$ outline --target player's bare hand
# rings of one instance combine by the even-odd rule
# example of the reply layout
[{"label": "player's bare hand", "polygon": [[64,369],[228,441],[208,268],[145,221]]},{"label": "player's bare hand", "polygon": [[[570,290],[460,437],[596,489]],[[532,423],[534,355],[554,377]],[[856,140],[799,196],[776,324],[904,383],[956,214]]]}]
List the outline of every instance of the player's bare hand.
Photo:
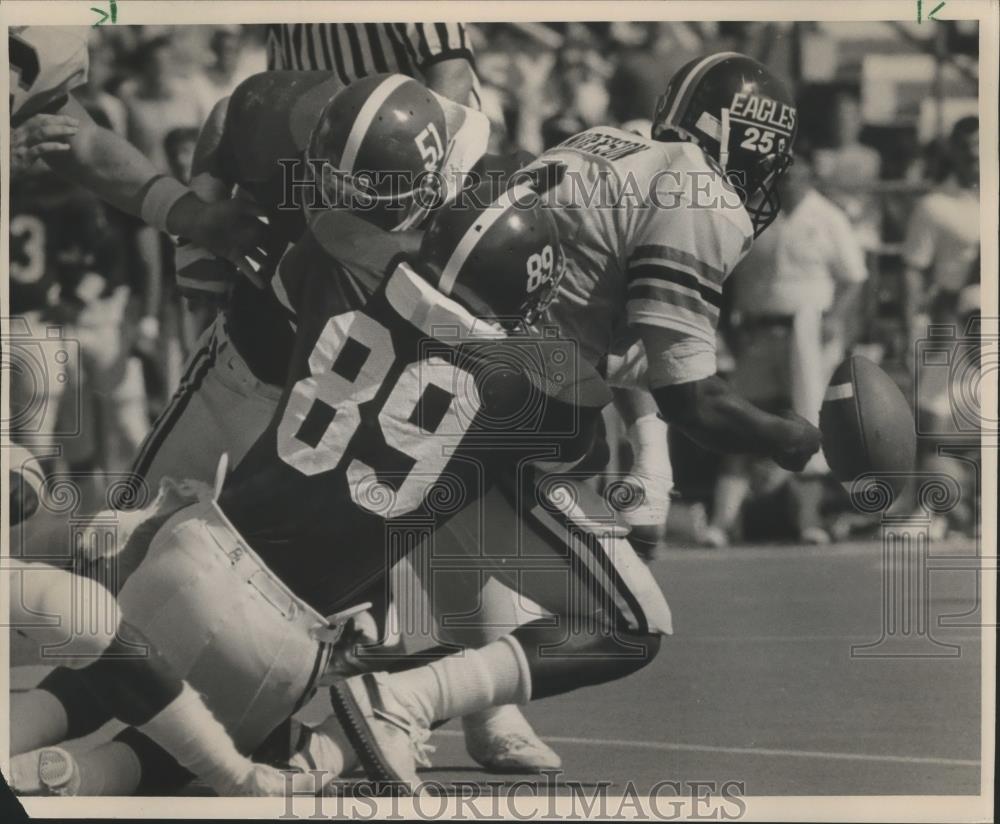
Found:
[{"label": "player's bare hand", "polygon": [[821,431],[805,419],[793,412],[788,412],[781,416],[786,420],[778,448],[772,456],[776,463],[783,468],[795,472],[802,471],[811,458],[821,448],[822,438]]},{"label": "player's bare hand", "polygon": [[171,211],[169,218],[171,231],[231,263],[260,289],[265,284],[259,273],[267,261],[268,223],[252,205],[242,200],[233,199],[209,203],[192,194],[180,200]]},{"label": "player's bare hand", "polygon": [[75,118],[63,115],[37,114],[11,132],[11,169],[14,174],[25,170],[40,158],[50,153],[63,152],[70,150],[70,142],[79,129],[79,121]]}]

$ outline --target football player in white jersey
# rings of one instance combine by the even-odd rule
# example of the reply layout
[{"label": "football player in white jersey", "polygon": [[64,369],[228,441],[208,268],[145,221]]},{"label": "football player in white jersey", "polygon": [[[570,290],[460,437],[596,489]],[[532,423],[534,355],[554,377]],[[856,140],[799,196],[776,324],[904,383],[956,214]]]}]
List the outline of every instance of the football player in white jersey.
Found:
[{"label": "football player in white jersey", "polygon": [[778,213],[779,204],[775,183],[791,162],[797,115],[792,96],[765,66],[744,55],[726,51],[690,61],[672,78],[655,111],[651,140],[613,128],[595,127],[542,154],[537,163],[560,163],[567,167],[561,182],[546,194],[566,243],[567,272],[550,312],[566,336],[576,341],[586,359],[604,366],[611,384],[650,388],[663,418],[708,448],[728,452],[747,452],[773,457],[781,466],[798,471],[819,447],[820,433],[803,419],[769,415],[737,397],[716,374],[715,337],[724,280]]},{"label": "football player in white jersey", "polygon": [[104,200],[160,230],[186,237],[230,261],[251,278],[263,259],[262,246],[266,229],[244,203],[230,200],[208,204],[177,180],[159,173],[145,156],[119,135],[98,126],[70,92],[86,80],[89,62],[86,39],[88,27],[22,26],[9,28],[10,93],[12,170],[42,157],[57,173],[88,188]]}]

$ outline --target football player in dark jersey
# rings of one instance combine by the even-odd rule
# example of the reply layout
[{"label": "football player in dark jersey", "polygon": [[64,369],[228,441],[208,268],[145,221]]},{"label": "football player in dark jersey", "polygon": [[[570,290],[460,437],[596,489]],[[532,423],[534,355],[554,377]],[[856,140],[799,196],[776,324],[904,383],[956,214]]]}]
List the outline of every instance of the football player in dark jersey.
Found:
[{"label": "football player in dark jersey", "polygon": [[[440,97],[404,75],[374,75],[341,90],[340,80],[331,72],[266,72],[245,80],[230,98],[219,103],[202,130],[194,161],[192,186],[208,198],[227,198],[234,192],[263,211],[270,225],[270,257],[276,261],[287,247],[301,238],[309,215],[324,219],[330,207],[350,204],[323,203],[305,153],[307,143],[322,114],[341,125],[341,150],[352,139],[347,171],[374,174],[391,169],[410,182],[425,173],[439,173],[449,180],[448,169],[468,170],[485,152],[489,123],[482,114]],[[199,344],[178,392],[141,449],[133,469],[153,488],[165,474],[210,480],[219,456],[226,451],[235,467],[271,418],[285,380],[294,334],[291,314],[268,285],[275,269],[263,269],[256,285],[196,246],[183,244],[177,252],[178,285],[189,294],[217,296],[225,306],[220,318]],[[348,275],[376,285],[394,251],[416,251],[420,236],[404,231],[427,216],[429,202],[411,191],[392,191],[392,180],[386,191],[377,193],[377,209],[364,210],[363,218],[392,233],[391,237],[357,228],[349,235],[332,227],[316,232],[321,243],[339,245],[335,256],[347,264]]]},{"label": "football player in dark jersey", "polygon": [[[338,311],[343,278],[334,259],[292,253],[287,265],[318,268],[291,297],[299,310],[293,369],[275,420],[216,494],[180,509],[155,533],[145,560],[119,594],[122,607],[160,645],[171,664],[203,692],[240,747],[249,752],[311,695],[330,657],[328,614],[350,608],[367,583],[459,509],[488,491],[497,477],[511,476],[522,459],[539,454],[571,464],[586,450],[593,421],[609,397],[601,381],[574,361],[571,347],[550,346],[544,338],[510,331],[531,321],[554,291],[562,265],[555,226],[528,186],[515,187],[485,209],[456,208],[443,211],[425,237],[419,258],[400,261],[363,310]],[[354,751],[333,719],[312,738],[310,754],[333,776],[353,761]],[[549,561],[581,584],[584,592],[602,591],[610,579],[607,563],[589,571],[551,548]],[[564,580],[533,595],[568,618],[574,609],[557,602]],[[648,600],[645,608],[663,621],[666,603]],[[598,612],[608,606],[603,599],[588,606]]]},{"label": "football player in dark jersey", "polygon": [[[415,251],[434,193],[413,187],[424,173],[437,172],[443,200],[453,197],[465,174],[482,165],[490,124],[482,114],[435,94],[414,80],[399,74],[371,75],[342,90],[337,75],[327,72],[268,72],[251,77],[213,111],[199,141],[193,185],[205,198],[228,197],[234,187],[267,213],[273,240],[272,258],[302,235],[308,211],[313,227],[311,244],[340,261],[345,271],[344,309],[361,307],[383,278],[387,261],[398,251]],[[276,290],[262,289],[187,243],[178,249],[178,284],[191,294],[229,296],[223,313],[198,346],[175,398],[153,427],[134,464],[134,472],[153,488],[165,474],[209,481],[223,451],[235,467],[273,415],[287,371],[294,334],[294,314],[279,279]],[[464,720],[470,754],[486,767],[501,769],[535,770],[559,766],[559,759],[515,708],[502,708]],[[324,196],[305,156],[306,145],[317,123],[325,123],[315,143],[340,171],[349,172],[357,193],[373,197],[372,207],[355,210],[365,220],[350,220],[345,210],[322,207],[350,205],[337,191]],[[512,595],[495,585],[484,596],[484,624],[508,623],[514,615]],[[489,172],[509,171],[509,162],[491,158]],[[448,603],[435,603],[437,614],[463,611]],[[479,631],[469,627],[462,633],[480,644]],[[266,283],[271,277],[270,269],[260,273]]]}]

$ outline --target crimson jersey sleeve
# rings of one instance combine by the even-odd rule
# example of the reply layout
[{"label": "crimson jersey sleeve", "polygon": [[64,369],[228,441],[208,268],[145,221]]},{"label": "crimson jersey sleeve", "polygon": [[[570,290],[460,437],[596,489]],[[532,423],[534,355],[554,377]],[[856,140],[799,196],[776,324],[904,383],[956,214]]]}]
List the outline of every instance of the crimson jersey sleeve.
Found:
[{"label": "crimson jersey sleeve", "polygon": [[10,31],[8,39],[10,74],[10,110],[12,127],[16,127],[37,113],[51,113],[59,109],[65,102],[70,91],[86,82],[89,63],[87,40],[88,29],[84,27],[30,26]]},{"label": "crimson jersey sleeve", "polygon": [[225,513],[258,554],[290,587],[322,613],[349,606],[350,599],[394,562],[390,555],[416,543],[453,514],[480,497],[492,483],[497,467],[526,456],[563,457],[579,450],[608,394],[580,379],[571,343],[538,336],[508,337],[497,328],[475,318],[420,277],[405,262],[398,265],[362,309],[344,309],[340,272],[303,280],[296,295],[298,331],[290,378],[274,420],[233,473],[219,501]]}]

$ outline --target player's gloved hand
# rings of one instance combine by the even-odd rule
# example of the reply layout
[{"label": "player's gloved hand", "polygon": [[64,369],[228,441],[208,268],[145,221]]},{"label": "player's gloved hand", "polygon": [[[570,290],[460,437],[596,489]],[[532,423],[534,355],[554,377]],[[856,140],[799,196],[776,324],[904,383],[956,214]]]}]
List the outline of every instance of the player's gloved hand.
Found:
[{"label": "player's gloved hand", "polygon": [[264,287],[264,279],[258,274],[267,261],[268,223],[256,207],[241,198],[208,203],[191,193],[181,198],[171,209],[168,219],[168,227],[171,233],[186,238],[192,243],[231,263],[260,289]]},{"label": "player's gloved hand", "polygon": [[63,115],[39,114],[32,117],[20,126],[11,130],[10,140],[11,156],[11,173],[16,174],[30,167],[35,161],[49,153],[64,152],[70,150],[70,141],[79,129],[79,121],[75,118]]},{"label": "player's gloved hand", "polygon": [[802,471],[811,458],[821,448],[822,438],[821,431],[805,419],[793,412],[787,412],[781,416],[784,420],[782,431],[778,441],[778,447],[771,456],[776,463],[783,468],[795,472]]}]

